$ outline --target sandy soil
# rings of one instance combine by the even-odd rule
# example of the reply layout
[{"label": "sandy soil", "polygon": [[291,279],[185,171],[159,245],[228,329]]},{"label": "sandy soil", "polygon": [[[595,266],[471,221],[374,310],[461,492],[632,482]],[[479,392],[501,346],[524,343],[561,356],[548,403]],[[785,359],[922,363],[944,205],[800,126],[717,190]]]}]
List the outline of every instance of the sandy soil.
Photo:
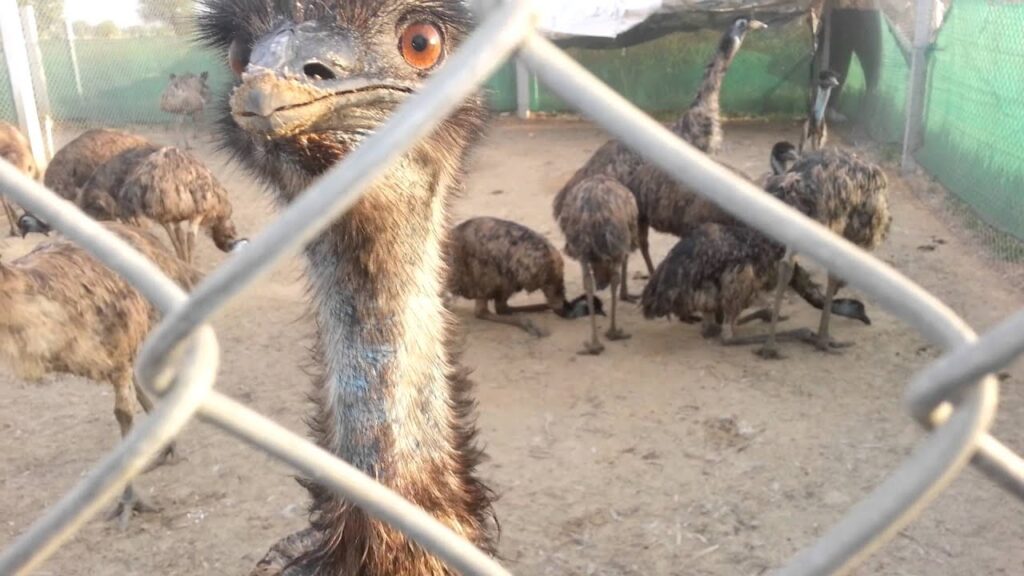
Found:
[{"label": "sandy soil", "polygon": [[[870,304],[873,327],[837,320],[833,332],[858,344],[839,356],[825,356],[794,344],[785,349],[789,360],[767,364],[745,349],[725,349],[702,340],[693,326],[644,320],[634,307],[625,309],[623,323],[634,339],[614,344],[599,358],[577,357],[588,323],[538,317],[554,336],[540,341],[512,328],[475,321],[469,301],[458,303],[468,350],[464,362],[476,370],[483,440],[492,458],[483,473],[503,496],[496,506],[504,529],[500,550],[515,573],[582,575],[757,575],[777,566],[824,531],[907,455],[923,435],[899,407],[903,386],[937,351],[878,307]],[[51,575],[245,574],[271,543],[304,524],[305,495],[287,469],[205,424],[194,423],[179,441],[184,461],[141,477],[136,485],[164,513],[138,517],[125,534],[100,519],[92,522],[39,571]],[[0,463],[0,545],[11,540],[70,488],[118,438],[109,387],[62,376],[28,384],[0,371],[0,433],[5,438]],[[311,328],[302,317],[304,302],[299,263],[292,261],[243,294],[215,320],[224,354],[219,388],[301,433],[308,379],[301,370]],[[859,573],[895,575],[987,575],[1024,573],[1024,508],[971,470]],[[561,121],[527,124],[500,122],[474,159],[466,197],[458,203],[459,216],[494,215],[525,223],[562,244],[549,204],[557,188],[605,138],[588,123]],[[940,297],[980,330],[995,323],[1020,305],[1021,293],[987,265],[972,240],[958,235],[894,178],[895,230],[878,255]],[[230,189],[240,229],[253,235],[272,217],[268,202],[255,184],[204,143],[202,153]],[[796,138],[794,126],[730,126],[725,159],[754,175],[766,171],[766,152],[781,135]],[[1024,449],[1024,401],[1014,385],[1022,373],[1017,367],[1004,391],[997,434],[1017,450]],[[814,311],[790,301],[791,325],[817,325]],[[208,242],[201,242],[200,263],[207,270],[223,259]],[[2,246],[5,259],[26,251],[29,243],[13,239]],[[567,264],[569,292],[581,292],[577,266]],[[666,254],[673,238],[656,236],[654,257]]]}]

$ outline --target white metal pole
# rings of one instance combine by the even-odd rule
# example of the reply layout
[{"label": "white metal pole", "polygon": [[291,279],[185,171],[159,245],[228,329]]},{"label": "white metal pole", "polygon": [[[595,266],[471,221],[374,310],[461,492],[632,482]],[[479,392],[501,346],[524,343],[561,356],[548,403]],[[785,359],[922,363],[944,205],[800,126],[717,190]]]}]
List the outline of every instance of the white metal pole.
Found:
[{"label": "white metal pole", "polygon": [[68,47],[73,69],[76,86],[79,97],[83,96],[83,90],[75,43],[76,40],[72,23],[70,19],[65,18],[64,22],[65,26],[65,32],[68,44]]},{"label": "white metal pole", "polygon": [[43,132],[46,156],[48,160],[53,157],[54,152],[53,139],[53,126],[52,111],[48,91],[48,85],[39,40],[38,28],[33,5],[29,5],[21,8],[23,30],[26,37],[26,47],[35,96],[39,114],[43,122]]},{"label": "white metal pole", "polygon": [[906,107],[906,120],[901,165],[901,169],[905,174],[914,168],[913,153],[922,145],[928,69],[927,52],[931,42],[934,23],[934,0],[916,0],[915,17],[915,31],[911,61],[911,67]]},{"label": "white metal pole", "polygon": [[20,127],[28,139],[35,159],[41,170],[47,163],[44,140],[41,131],[23,30],[16,0],[0,0],[0,34],[11,84],[13,97]]},{"label": "white metal pole", "polygon": [[524,120],[529,119],[531,115],[530,104],[530,90],[531,74],[528,68],[522,64],[519,60],[516,60],[515,66],[516,72],[516,91],[517,113],[518,117]]}]

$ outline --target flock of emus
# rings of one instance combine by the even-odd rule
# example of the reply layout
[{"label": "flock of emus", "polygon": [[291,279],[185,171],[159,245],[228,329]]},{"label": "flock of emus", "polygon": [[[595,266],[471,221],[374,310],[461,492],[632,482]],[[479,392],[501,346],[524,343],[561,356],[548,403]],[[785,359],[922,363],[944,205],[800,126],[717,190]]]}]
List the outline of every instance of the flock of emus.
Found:
[{"label": "flock of emus", "polygon": [[[636,300],[629,295],[627,265],[630,254],[639,248],[650,276],[640,300],[645,318],[676,317],[685,323],[702,322],[704,335],[731,345],[765,343],[759,354],[776,358],[779,338],[808,340],[823,350],[843,346],[829,337],[830,318],[833,313],[870,323],[860,301],[834,298],[842,283],[831,276],[824,293],[784,246],[739,221],[712,202],[685,187],[615,139],[599,148],[554,199],[554,215],[566,239],[565,254],[580,262],[586,301],[572,305],[564,301],[563,262],[555,249],[543,237],[515,223],[488,218],[470,220],[457,228],[453,238],[450,289],[456,295],[477,300],[476,316],[523,327],[535,335],[541,332],[528,320],[511,317],[507,299],[518,291],[543,290],[550,308],[563,317],[590,314],[592,334],[582,353],[599,354],[605,349],[598,338],[597,317],[605,308],[594,292],[611,287],[609,341],[629,338],[618,324],[617,302]],[[863,248],[873,251],[890,230],[886,177],[881,169],[845,151],[823,149],[827,138],[825,113],[831,91],[839,83],[835,75],[826,69],[817,79],[799,147],[783,141],[774,146],[769,157],[771,173],[758,181],[765,191]],[[670,128],[676,135],[710,156],[718,152],[723,136],[718,103],[723,80],[747,33],[765,27],[756,20],[741,18],[731,23],[711,60],[693,103]],[[790,287],[822,313],[819,331],[797,330],[780,334],[776,331],[783,293]],[[662,263],[655,267],[650,255],[648,237],[651,229],[681,238]],[[768,336],[737,339],[735,326],[758,319],[771,322]],[[741,316],[773,288],[776,294],[772,308]],[[497,315],[489,313],[487,301],[494,299]]]},{"label": "flock of emus", "polygon": [[[561,253],[548,241],[520,224],[480,217],[448,230],[447,201],[460,186],[467,153],[484,129],[482,102],[473,97],[372,185],[365,197],[305,249],[317,338],[313,353],[317,366],[309,432],[321,447],[376,478],[488,553],[495,552],[497,535],[491,492],[479,477],[472,391],[453,346],[444,293],[475,299],[477,315],[540,332],[507,303],[517,291],[543,291],[547,308],[564,317],[591,316],[593,335],[584,352],[600,353],[595,316],[604,309],[594,291],[611,286],[609,340],[628,338],[617,322],[618,301],[632,300],[627,287],[627,257],[639,247],[651,276],[640,300],[646,317],[675,316],[685,322],[703,322],[705,335],[737,343],[733,329],[759,297],[775,288],[774,308],[751,315],[772,322],[764,353],[781,337],[811,338],[820,348],[832,347],[828,326],[831,312],[867,320],[859,301],[833,299],[841,283],[830,277],[825,294],[795,262],[795,254],[671,180],[616,140],[606,143],[555,197],[554,215],[566,238],[565,253],[581,263],[586,296],[567,301]],[[198,17],[200,38],[226,56],[238,78],[218,124],[222,142],[286,204],[383,124],[396,107],[409,99],[468,33],[472,20],[461,0],[371,0],[288,2],[206,0]],[[157,313],[133,288],[68,241],[57,240],[0,267],[0,357],[30,378],[49,372],[68,372],[110,382],[115,388],[115,414],[124,434],[131,427],[133,395],[147,411],[152,404],[132,382],[132,362]],[[91,130],[60,151],[46,170],[44,184],[97,219],[118,220],[108,226],[188,289],[199,279],[191,265],[198,231],[204,228],[223,251],[239,246],[226,193],[206,167],[188,152],[155,146],[139,136],[108,130]],[[826,134],[822,113],[833,78],[823,74],[800,149],[783,142],[774,148],[764,190],[868,250],[878,245],[889,227],[884,173],[846,152],[821,150]],[[252,574],[260,575],[449,576],[453,571],[403,534],[310,480],[310,527],[279,541]],[[671,130],[710,155],[723,141],[718,102],[723,79],[746,34],[764,25],[741,17],[725,33],[695,100]],[[789,285],[823,312],[820,331],[775,334],[782,294]],[[4,126],[0,152],[29,175],[39,178],[18,132]],[[646,243],[650,227],[682,238],[655,269]],[[4,203],[13,230],[46,232],[46,224],[29,213],[20,217]],[[166,231],[178,257],[138,226],[157,221]],[[124,520],[144,506],[128,487],[116,512]],[[185,116],[202,103],[187,99],[167,107]],[[205,77],[187,76],[179,82],[205,82]]]}]

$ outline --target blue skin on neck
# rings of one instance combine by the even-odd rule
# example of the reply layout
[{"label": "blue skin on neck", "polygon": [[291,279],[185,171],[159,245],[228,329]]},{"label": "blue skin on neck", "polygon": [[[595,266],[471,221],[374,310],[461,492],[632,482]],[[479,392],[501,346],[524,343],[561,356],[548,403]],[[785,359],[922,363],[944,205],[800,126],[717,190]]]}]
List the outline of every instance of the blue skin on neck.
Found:
[{"label": "blue skin on neck", "polygon": [[818,90],[814,107],[814,119],[816,124],[821,124],[824,118],[832,89],[831,87]]}]

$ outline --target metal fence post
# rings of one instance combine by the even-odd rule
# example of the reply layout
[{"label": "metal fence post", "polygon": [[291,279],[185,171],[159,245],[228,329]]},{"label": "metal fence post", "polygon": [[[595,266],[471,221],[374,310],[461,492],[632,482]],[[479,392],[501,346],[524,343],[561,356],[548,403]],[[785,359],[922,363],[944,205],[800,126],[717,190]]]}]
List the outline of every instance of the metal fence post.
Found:
[{"label": "metal fence post", "polygon": [[39,116],[33,88],[33,84],[26,47],[26,41],[16,0],[0,0],[0,35],[6,60],[19,125],[28,138],[36,163],[40,166],[45,166],[47,162],[45,145],[39,123]]},{"label": "metal fence post", "polygon": [[906,121],[901,163],[901,171],[905,174],[912,170],[914,166],[913,155],[923,142],[923,129],[926,98],[928,67],[927,51],[931,42],[935,0],[916,0],[915,17],[915,32],[913,42],[910,77],[907,93]]}]

